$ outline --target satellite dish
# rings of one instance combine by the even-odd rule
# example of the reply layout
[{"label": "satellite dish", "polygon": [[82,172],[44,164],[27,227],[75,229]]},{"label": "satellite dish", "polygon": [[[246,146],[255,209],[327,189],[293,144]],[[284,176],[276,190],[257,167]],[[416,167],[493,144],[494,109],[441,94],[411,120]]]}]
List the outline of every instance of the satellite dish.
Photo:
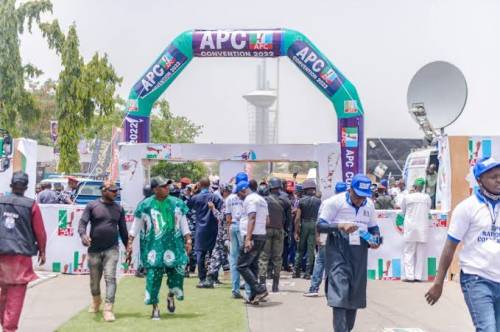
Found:
[{"label": "satellite dish", "polygon": [[415,110],[419,108],[424,110],[424,116],[426,115],[431,125],[434,129],[439,129],[447,127],[455,121],[460,115],[465,107],[467,96],[467,86],[465,78],[461,71],[457,67],[450,63],[443,61],[436,61],[423,66],[414,76],[409,84],[407,96],[407,103],[410,111],[415,117]]}]

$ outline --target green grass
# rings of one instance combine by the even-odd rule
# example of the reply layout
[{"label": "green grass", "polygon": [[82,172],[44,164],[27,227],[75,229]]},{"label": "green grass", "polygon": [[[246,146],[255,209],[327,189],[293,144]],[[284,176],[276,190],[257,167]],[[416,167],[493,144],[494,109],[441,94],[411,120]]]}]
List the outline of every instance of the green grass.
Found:
[{"label": "green grass", "polygon": [[114,310],[117,321],[111,323],[103,322],[102,313],[95,314],[87,313],[85,309],[57,330],[58,332],[101,331],[109,332],[114,331],[167,331],[178,332],[187,331],[240,332],[247,331],[246,307],[241,300],[232,299],[229,281],[225,280],[225,284],[215,289],[198,289],[194,287],[199,279],[193,278],[185,279],[185,301],[176,301],[176,312],[170,315],[166,308],[167,286],[163,282],[160,294],[160,303],[161,321],[151,321],[150,317],[151,311],[151,306],[143,305],[145,280],[133,277],[126,277],[121,280],[118,286]]}]

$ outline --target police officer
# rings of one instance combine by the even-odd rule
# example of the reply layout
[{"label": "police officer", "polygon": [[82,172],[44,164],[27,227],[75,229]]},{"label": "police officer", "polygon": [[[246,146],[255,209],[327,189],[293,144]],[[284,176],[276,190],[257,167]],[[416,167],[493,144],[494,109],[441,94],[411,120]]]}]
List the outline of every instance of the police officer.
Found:
[{"label": "police officer", "polygon": [[15,172],[11,180],[12,195],[0,196],[0,286],[1,290],[0,301],[0,322],[4,331],[16,331],[21,313],[28,283],[38,278],[33,270],[31,256],[38,255],[38,261],[42,266],[45,262],[46,235],[42,217],[39,207],[35,201],[24,196],[29,180],[28,175],[23,172]]},{"label": "police officer", "polygon": [[264,196],[268,206],[269,217],[270,221],[266,226],[266,242],[259,259],[259,267],[260,283],[265,284],[269,261],[271,261],[273,266],[273,277],[272,292],[279,292],[279,281],[282,262],[282,257],[284,242],[284,233],[285,225],[289,225],[292,219],[291,214],[291,204],[288,199],[280,197],[281,180],[277,178],[271,178],[269,181],[269,195]]},{"label": "police officer", "polygon": [[313,179],[306,179],[302,185],[304,192],[304,196],[299,201],[295,219],[295,239],[298,243],[298,252],[296,256],[294,273],[293,277],[298,278],[300,277],[302,259],[307,249],[307,259],[306,270],[304,276],[305,279],[310,279],[314,262],[316,238],[316,224],[319,208],[321,204],[321,200],[316,195],[316,185]]}]

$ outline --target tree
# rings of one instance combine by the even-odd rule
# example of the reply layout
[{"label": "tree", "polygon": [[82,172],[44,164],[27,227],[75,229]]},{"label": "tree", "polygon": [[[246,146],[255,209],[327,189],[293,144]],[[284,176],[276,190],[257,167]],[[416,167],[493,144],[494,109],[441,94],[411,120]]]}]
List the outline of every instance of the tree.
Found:
[{"label": "tree", "polygon": [[85,129],[90,127],[99,117],[111,115],[115,109],[115,101],[114,96],[116,85],[122,81],[116,74],[113,68],[108,62],[107,55],[101,57],[96,53],[86,65],[79,51],[79,42],[75,24],[71,25],[66,36],[62,32],[56,19],[51,23],[44,23],[40,25],[43,35],[48,39],[49,45],[60,55],[63,68],[59,76],[56,92],[57,114],[59,125],[59,133],[58,144],[60,148],[60,161],[58,167],[59,171],[69,173],[80,170],[79,157],[77,146],[80,139],[80,135]]},{"label": "tree", "polygon": [[194,124],[192,121],[182,116],[176,116],[172,114],[168,101],[163,99],[156,103],[156,104],[151,117],[151,138],[153,143],[193,143],[195,138],[201,134],[203,126]]},{"label": "tree", "polygon": [[[163,99],[156,103],[151,119],[151,139],[153,143],[194,143],[195,138],[201,134],[203,126],[197,125],[185,117],[181,116],[176,116],[170,111],[169,102]],[[207,167],[201,162],[196,162],[174,163],[166,161],[161,161],[151,168],[151,176],[163,175],[164,177],[178,180],[183,177],[188,177],[195,181],[197,181],[206,175],[208,171]]]},{"label": "tree", "polygon": [[25,23],[30,33],[34,22],[40,25],[40,14],[47,12],[52,12],[52,3],[48,0],[32,1],[24,2],[16,8],[16,0],[2,0],[0,3],[0,126],[10,131],[14,134],[19,134],[17,123],[28,121],[32,123],[38,120],[40,113],[31,94],[25,90],[25,79],[35,77],[43,73],[34,66],[30,64],[23,66],[21,59],[19,47],[20,43],[18,36],[24,32]]}]

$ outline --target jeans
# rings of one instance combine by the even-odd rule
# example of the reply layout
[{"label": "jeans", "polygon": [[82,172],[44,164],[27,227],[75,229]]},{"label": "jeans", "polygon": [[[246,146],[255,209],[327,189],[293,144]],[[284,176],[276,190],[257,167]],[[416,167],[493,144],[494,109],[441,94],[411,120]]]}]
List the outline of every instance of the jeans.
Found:
[{"label": "jeans", "polygon": [[2,284],[0,287],[0,324],[5,332],[17,331],[20,317],[23,306],[24,301],[27,288],[27,284]]},{"label": "jeans", "polygon": [[100,296],[101,293],[100,288],[100,283],[103,273],[106,286],[106,295],[105,302],[112,304],[114,303],[116,290],[116,272],[119,255],[118,245],[111,248],[100,252],[88,252],[88,264],[90,272],[90,287],[92,296]]},{"label": "jeans", "polygon": [[258,273],[258,263],[260,254],[265,244],[266,239],[265,235],[252,235],[253,246],[248,252],[243,245],[240,249],[240,254],[238,260],[238,270],[243,278],[250,288],[251,292],[250,297],[251,298],[257,294],[265,292],[265,286],[260,284],[257,279]]},{"label": "jeans", "polygon": [[325,268],[325,245],[320,245],[319,248],[316,258],[314,266],[313,272],[310,289],[311,292],[317,292],[319,291],[319,287],[321,284]]},{"label": "jeans", "polygon": [[461,272],[460,277],[460,281],[465,300],[477,332],[500,332],[500,283],[489,280],[476,275],[468,274]]},{"label": "jeans", "polygon": [[239,225],[237,223],[233,223],[230,227],[230,234],[231,238],[230,247],[230,254],[229,259],[230,265],[232,286],[232,290],[233,294],[240,294],[240,274],[237,268],[237,264],[240,250],[242,243],[239,229]]},{"label": "jeans", "polygon": [[267,274],[268,266],[270,259],[274,268],[273,275],[279,277],[281,270],[282,259],[284,231],[281,229],[266,228],[266,240],[265,245],[259,259],[259,276],[262,278],[266,278]]},{"label": "jeans", "polygon": [[355,324],[356,315],[357,311],[356,309],[349,309],[333,307],[333,318],[334,332],[351,332]]}]

